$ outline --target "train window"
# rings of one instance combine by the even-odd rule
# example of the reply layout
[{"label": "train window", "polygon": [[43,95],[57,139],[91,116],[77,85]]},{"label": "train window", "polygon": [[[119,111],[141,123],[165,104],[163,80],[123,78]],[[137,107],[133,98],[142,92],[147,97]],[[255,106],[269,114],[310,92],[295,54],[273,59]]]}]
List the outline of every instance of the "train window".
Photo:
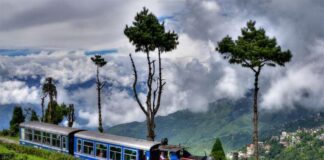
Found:
[{"label": "train window", "polygon": [[67,141],[66,140],[67,137],[66,136],[62,136],[62,148],[64,149],[68,148],[66,146]]},{"label": "train window", "polygon": [[124,150],[124,160],[136,160],[137,152],[135,150],[125,149]]},{"label": "train window", "polygon": [[77,144],[77,152],[81,153],[82,145],[82,140],[78,139]]},{"label": "train window", "polygon": [[90,155],[94,155],[94,143],[93,142],[85,141],[84,140],[83,147],[83,153],[86,154]]},{"label": "train window", "polygon": [[121,148],[119,147],[110,146],[110,160],[121,160]]},{"label": "train window", "polygon": [[30,129],[26,129],[25,132],[25,139],[31,141],[32,141],[32,130]]},{"label": "train window", "polygon": [[43,132],[43,137],[42,135],[43,139],[42,137],[42,143],[47,145],[51,145],[51,134],[49,133]]},{"label": "train window", "polygon": [[41,143],[41,132],[36,130],[35,129],[34,134],[33,140],[38,143]]},{"label": "train window", "polygon": [[103,144],[98,144],[97,142],[96,147],[96,156],[98,157],[107,158],[107,146]]},{"label": "train window", "polygon": [[61,146],[61,142],[60,135],[52,134],[52,144],[55,148],[56,147],[60,148]]}]

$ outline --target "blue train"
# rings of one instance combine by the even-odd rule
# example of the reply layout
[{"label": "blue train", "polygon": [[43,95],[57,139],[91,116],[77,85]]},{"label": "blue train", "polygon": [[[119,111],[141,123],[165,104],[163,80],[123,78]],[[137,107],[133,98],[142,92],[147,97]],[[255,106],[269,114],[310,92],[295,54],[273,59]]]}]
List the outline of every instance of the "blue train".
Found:
[{"label": "blue train", "polygon": [[167,142],[156,142],[133,138],[101,133],[73,128],[66,127],[40,122],[33,121],[31,122],[25,122],[20,124],[20,144],[22,145],[55,151],[72,155],[80,159],[89,160],[159,160],[163,159],[168,160],[198,160],[207,159],[207,157],[201,157],[193,156],[182,147],[174,145],[168,145]]}]

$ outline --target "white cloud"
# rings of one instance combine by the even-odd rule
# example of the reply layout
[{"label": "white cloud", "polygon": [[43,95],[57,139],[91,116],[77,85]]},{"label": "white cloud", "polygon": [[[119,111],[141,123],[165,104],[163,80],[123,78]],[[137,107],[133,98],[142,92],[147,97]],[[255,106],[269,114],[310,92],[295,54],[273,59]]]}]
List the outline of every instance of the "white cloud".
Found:
[{"label": "white cloud", "polygon": [[210,11],[214,12],[218,12],[220,9],[220,8],[216,1],[209,0],[206,0],[202,1],[202,3],[203,7]]},{"label": "white cloud", "polygon": [[12,81],[8,81],[0,82],[0,93],[1,91],[0,98],[0,104],[4,104],[21,103],[31,103],[35,104],[39,102],[38,101],[39,94],[38,88],[34,87],[28,87],[25,82],[14,80]]},{"label": "white cloud", "polygon": [[323,58],[323,53],[324,41],[319,40],[313,45],[309,46],[309,52],[313,52],[309,57],[305,58],[303,63],[297,63],[289,69],[285,75],[278,76],[278,78],[272,80],[271,85],[264,95],[262,100],[261,105],[264,109],[271,110],[278,110],[288,108],[294,109],[296,105],[305,107],[309,109],[313,109],[324,110],[324,98],[320,95],[324,95],[324,86],[322,82],[323,77],[324,66],[322,62]]}]

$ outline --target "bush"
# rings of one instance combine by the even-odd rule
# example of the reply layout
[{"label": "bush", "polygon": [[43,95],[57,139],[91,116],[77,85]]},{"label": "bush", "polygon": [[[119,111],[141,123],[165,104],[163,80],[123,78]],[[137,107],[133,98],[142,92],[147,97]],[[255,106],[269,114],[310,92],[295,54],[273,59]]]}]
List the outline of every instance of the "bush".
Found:
[{"label": "bush", "polygon": [[7,136],[11,135],[11,134],[10,130],[4,129],[4,130],[0,132],[0,135],[3,136]]}]

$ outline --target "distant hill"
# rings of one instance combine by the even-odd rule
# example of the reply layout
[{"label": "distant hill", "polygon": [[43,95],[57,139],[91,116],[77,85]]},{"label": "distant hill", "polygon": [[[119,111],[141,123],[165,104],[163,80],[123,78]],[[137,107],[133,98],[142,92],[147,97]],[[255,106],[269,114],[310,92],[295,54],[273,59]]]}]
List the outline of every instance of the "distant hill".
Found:
[{"label": "distant hill", "polygon": [[[208,112],[204,113],[194,113],[187,110],[179,111],[170,115],[156,118],[156,132],[157,136],[156,140],[159,140],[164,137],[168,138],[170,143],[175,144],[179,144],[187,146],[191,152],[202,156],[205,152],[209,153],[215,137],[220,137],[226,152],[240,148],[251,142],[251,138],[252,126],[251,121],[252,117],[251,113],[252,103],[251,94],[243,98],[236,101],[223,100],[210,104],[210,108]],[[296,109],[288,111],[284,110],[271,113],[261,112],[260,119],[261,140],[272,135],[278,135],[281,130],[290,129],[292,130],[299,127],[312,127],[324,124],[323,113],[307,110],[302,107],[297,107]],[[108,129],[109,133],[126,136],[141,138],[146,138],[146,122],[134,122],[132,123],[118,125]]]}]

